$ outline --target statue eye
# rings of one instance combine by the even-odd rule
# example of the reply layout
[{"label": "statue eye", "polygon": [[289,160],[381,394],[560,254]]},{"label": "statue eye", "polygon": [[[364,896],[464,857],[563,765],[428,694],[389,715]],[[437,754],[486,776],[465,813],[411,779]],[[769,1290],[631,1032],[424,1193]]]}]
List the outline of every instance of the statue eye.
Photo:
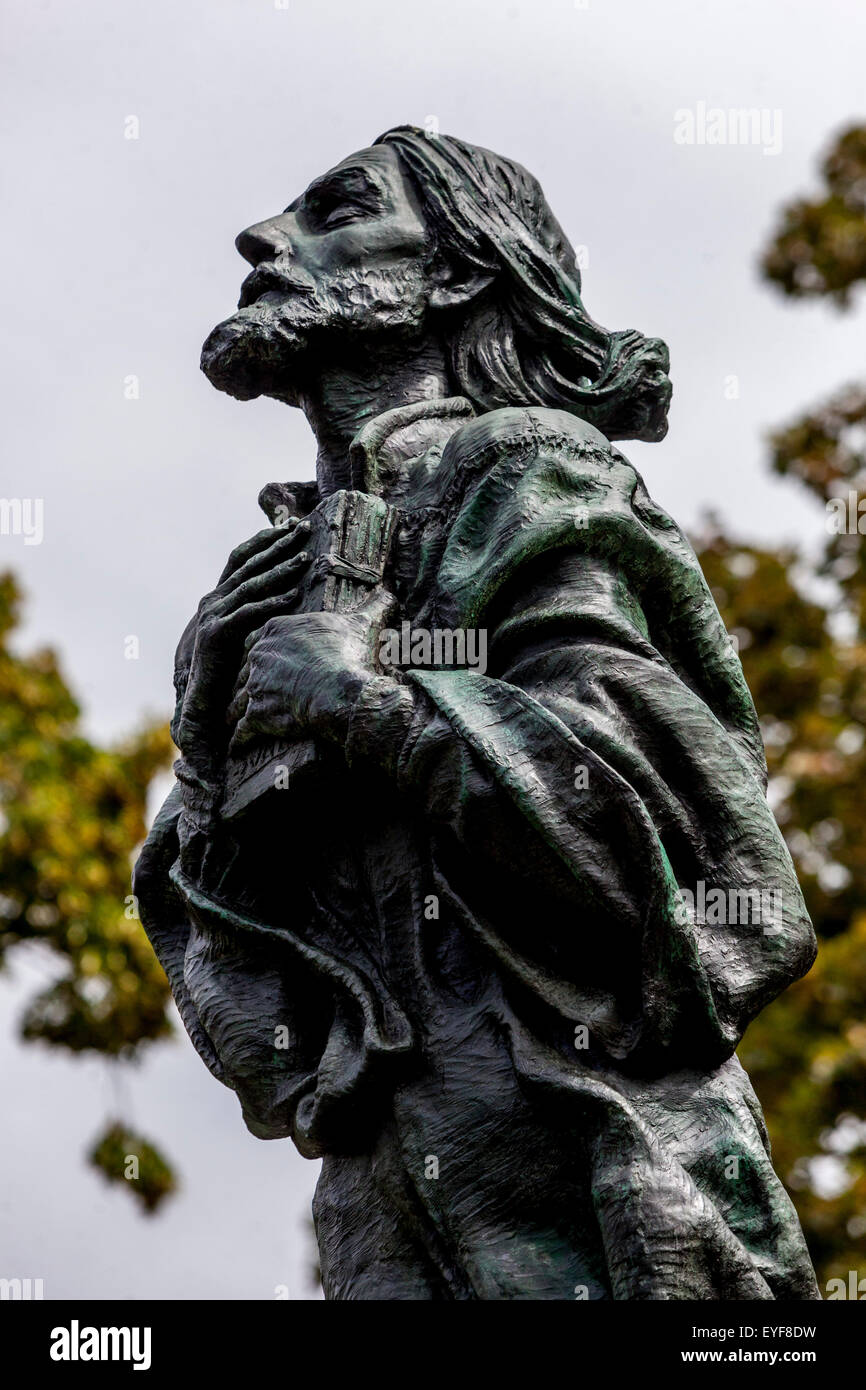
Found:
[{"label": "statue eye", "polygon": [[327,231],[374,214],[382,210],[382,200],[379,191],[365,181],[354,178],[341,177],[328,183],[321,183],[308,190],[303,200],[303,208],[312,225],[318,230]]},{"label": "statue eye", "polygon": [[353,203],[340,200],[324,218],[324,226],[329,229],[354,220],[363,214],[363,209]]},{"label": "statue eye", "polygon": [[330,230],[363,216],[364,210],[360,203],[341,191],[332,192],[321,191],[308,205],[308,211],[314,223],[323,230]]}]

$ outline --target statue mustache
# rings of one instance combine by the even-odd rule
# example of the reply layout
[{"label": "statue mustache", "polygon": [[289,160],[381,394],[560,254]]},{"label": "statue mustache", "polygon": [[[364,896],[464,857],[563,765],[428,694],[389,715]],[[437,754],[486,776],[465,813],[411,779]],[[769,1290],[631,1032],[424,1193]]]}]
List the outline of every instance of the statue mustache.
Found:
[{"label": "statue mustache", "polygon": [[281,296],[298,293],[312,297],[316,292],[316,283],[313,277],[297,268],[288,272],[271,263],[263,264],[255,268],[242,284],[238,304],[238,309],[246,308],[258,301],[264,294],[275,294]]}]

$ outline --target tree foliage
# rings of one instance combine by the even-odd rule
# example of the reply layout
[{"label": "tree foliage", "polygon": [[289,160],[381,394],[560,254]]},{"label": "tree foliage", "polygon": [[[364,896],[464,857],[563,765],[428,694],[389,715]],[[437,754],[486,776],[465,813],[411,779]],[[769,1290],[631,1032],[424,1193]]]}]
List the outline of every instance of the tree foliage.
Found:
[{"label": "tree foliage", "polygon": [[89,1161],[108,1181],[120,1184],[131,1182],[130,1190],[148,1214],[154,1212],[165,1198],[176,1189],[176,1181],[171,1167],[148,1140],[117,1122],[110,1124],[90,1151]]},{"label": "tree foliage", "polygon": [[[90,1052],[121,1061],[133,1059],[145,1045],[170,1034],[168,984],[139,922],[130,884],[131,856],[144,836],[147,792],[154,774],[168,763],[172,746],[165,726],[147,727],[119,748],[102,749],[80,733],[78,707],[50,650],[22,657],[9,645],[19,613],[20,595],[11,574],[0,575],[0,968],[22,943],[41,943],[49,982],[28,1003],[21,1025],[22,1037],[79,1053]],[[129,1188],[141,1198],[142,1190],[132,1183]]]},{"label": "tree foliage", "polygon": [[699,557],[729,631],[737,638],[743,667],[759,712],[769,768],[771,801],[790,849],[819,939],[819,958],[811,972],[762,1013],[749,1029],[739,1052],[765,1109],[776,1166],[795,1201],[822,1284],[862,1264],[862,1238],[866,1231],[866,1044],[866,828],[862,790],[866,776],[866,646],[834,637],[831,613],[801,591],[805,568],[794,552],[737,545],[714,529],[699,545]]},{"label": "tree foliage", "polygon": [[[770,435],[771,465],[775,472],[804,486],[816,501],[815,516],[823,553],[814,566],[790,549],[763,549],[737,543],[714,525],[698,545],[700,558],[729,630],[738,638],[741,658],[761,719],[769,763],[771,800],[791,851],[819,939],[819,958],[812,971],[765,1011],[749,1029],[740,1051],[765,1109],[777,1166],[798,1208],[821,1283],[863,1269],[866,1234],[866,758],[866,518],[858,510],[866,489],[866,385],[852,384]],[[824,298],[843,310],[851,307],[856,286],[866,278],[866,127],[856,125],[838,136],[823,161],[824,196],[790,205],[761,261],[764,277],[787,296]]]},{"label": "tree foliage", "polygon": [[821,170],[824,183],[823,195],[813,199],[799,199],[784,209],[779,229],[763,255],[761,264],[764,275],[787,295],[797,298],[828,297],[842,307],[849,305],[852,288],[866,277],[866,127],[854,126],[839,136],[825,157]]}]

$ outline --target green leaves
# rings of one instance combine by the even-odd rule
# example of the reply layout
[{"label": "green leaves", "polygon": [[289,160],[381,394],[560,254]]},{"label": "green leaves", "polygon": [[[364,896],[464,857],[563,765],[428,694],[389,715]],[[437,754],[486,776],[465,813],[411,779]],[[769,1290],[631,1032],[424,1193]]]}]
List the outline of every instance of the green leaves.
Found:
[{"label": "green leaves", "polygon": [[841,308],[849,307],[852,288],[866,277],[866,127],[854,126],[839,136],[822,163],[822,172],[827,194],[815,200],[797,200],[783,211],[781,225],[761,260],[762,274],[787,295],[796,298],[829,297]]},{"label": "green leaves", "polygon": [[699,544],[699,557],[728,629],[738,637],[741,660],[756,703],[766,743],[771,800],[793,856],[821,947],[814,969],[766,1009],[750,1027],[739,1050],[765,1111],[776,1165],[796,1204],[822,1284],[857,1267],[854,1232],[866,1233],[866,1144],[844,1152],[839,1148],[847,1117],[866,1118],[866,822],[863,811],[866,776],[866,645],[835,639],[828,611],[801,593],[796,582],[804,562],[793,552],[738,546],[714,529]]},{"label": "green leaves", "polygon": [[[26,942],[44,945],[54,980],[27,1005],[21,1036],[77,1052],[89,1051],[129,1059],[148,1043],[170,1034],[168,984],[139,922],[130,884],[132,856],[144,836],[147,790],[154,775],[170,763],[172,745],[165,726],[145,728],[118,749],[102,749],[82,736],[78,727],[79,709],[50,651],[21,657],[6,644],[17,622],[20,596],[11,574],[0,575],[0,963],[8,952]],[[153,1179],[153,1206],[170,1187]]]},{"label": "green leaves", "polygon": [[[824,554],[814,567],[790,549],[771,550],[739,545],[713,527],[698,545],[701,561],[729,631],[738,636],[741,659],[762,723],[770,775],[770,797],[790,849],[819,939],[819,957],[811,972],[766,1009],[750,1027],[739,1050],[765,1110],[776,1165],[795,1202],[822,1285],[862,1267],[866,1220],[866,693],[866,537],[859,530],[859,501],[866,496],[866,385],[854,383],[772,434],[770,441],[773,471],[806,487],[816,499],[816,521],[827,533]],[[826,297],[847,308],[855,285],[866,278],[866,127],[852,127],[837,138],[821,166],[827,194],[820,200],[795,202],[783,213],[781,228],[761,260],[764,276],[791,297]],[[827,607],[812,597],[823,586]],[[844,510],[845,526],[830,515]]]},{"label": "green leaves", "polygon": [[148,1214],[152,1214],[166,1197],[176,1190],[176,1180],[169,1165],[157,1149],[144,1138],[117,1122],[112,1122],[106,1129],[88,1155],[88,1162],[101,1172],[108,1182],[128,1183],[130,1192]]}]

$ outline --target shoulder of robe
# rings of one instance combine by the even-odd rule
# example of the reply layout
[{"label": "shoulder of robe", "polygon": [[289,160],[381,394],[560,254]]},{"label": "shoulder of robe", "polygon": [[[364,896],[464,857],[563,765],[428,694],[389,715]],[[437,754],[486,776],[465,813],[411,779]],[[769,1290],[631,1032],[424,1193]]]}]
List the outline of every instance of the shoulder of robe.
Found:
[{"label": "shoulder of robe", "polygon": [[431,547],[427,565],[436,573],[424,577],[440,595],[437,602],[448,609],[443,590],[463,609],[473,607],[466,590],[488,595],[518,567],[546,552],[567,552],[614,562],[618,573],[652,606],[657,601],[665,613],[688,611],[694,621],[707,621],[727,650],[729,643],[690,542],[676,522],[650,496],[638,471],[601,431],[568,411],[535,406],[501,408],[466,421],[453,433],[441,455],[441,495],[451,519],[441,549]]},{"label": "shoulder of robe", "polygon": [[443,450],[440,466],[440,486],[462,492],[473,478],[479,480],[497,470],[513,483],[540,465],[560,464],[575,477],[591,475],[606,491],[610,489],[635,500],[645,497],[642,481],[636,470],[603,433],[579,417],[564,410],[533,406],[501,408],[468,420],[455,431]]},{"label": "shoulder of robe", "polygon": [[465,466],[486,455],[503,456],[515,451],[537,452],[559,447],[565,450],[597,451],[623,462],[623,458],[600,431],[579,417],[564,410],[532,406],[516,406],[497,409],[467,420],[452,434],[443,453],[443,460],[458,460]]}]

